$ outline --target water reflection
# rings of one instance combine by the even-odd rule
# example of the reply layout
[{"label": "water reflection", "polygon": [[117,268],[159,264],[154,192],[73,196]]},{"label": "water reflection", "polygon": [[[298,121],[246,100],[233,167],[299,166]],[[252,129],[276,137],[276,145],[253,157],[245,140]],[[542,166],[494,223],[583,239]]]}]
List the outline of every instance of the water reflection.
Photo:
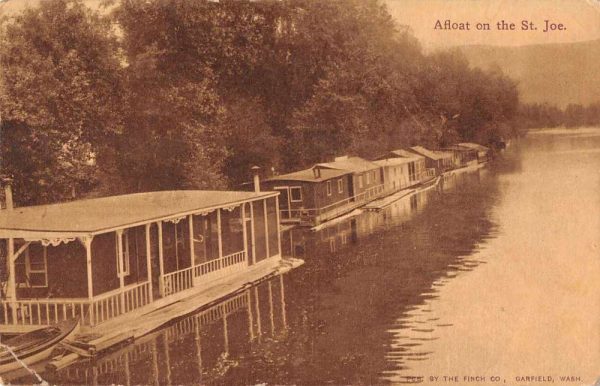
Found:
[{"label": "water reflection", "polygon": [[175,322],[166,327],[112,353],[101,357],[92,362],[85,362],[69,367],[54,374],[47,374],[46,379],[52,383],[66,383],[99,385],[114,384],[132,385],[143,384],[161,385],[201,383],[214,383],[248,357],[252,357],[252,351],[266,342],[272,342],[284,338],[287,325],[284,276],[280,275],[257,285],[213,306]]}]

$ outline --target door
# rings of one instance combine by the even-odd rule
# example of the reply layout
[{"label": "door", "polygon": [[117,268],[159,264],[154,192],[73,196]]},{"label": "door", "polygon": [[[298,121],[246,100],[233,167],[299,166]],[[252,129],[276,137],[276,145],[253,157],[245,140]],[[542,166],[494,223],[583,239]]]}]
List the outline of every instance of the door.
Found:
[{"label": "door", "polygon": [[291,213],[290,190],[289,186],[280,186],[273,189],[280,192],[279,201],[279,208],[282,219],[289,219],[292,217]]}]

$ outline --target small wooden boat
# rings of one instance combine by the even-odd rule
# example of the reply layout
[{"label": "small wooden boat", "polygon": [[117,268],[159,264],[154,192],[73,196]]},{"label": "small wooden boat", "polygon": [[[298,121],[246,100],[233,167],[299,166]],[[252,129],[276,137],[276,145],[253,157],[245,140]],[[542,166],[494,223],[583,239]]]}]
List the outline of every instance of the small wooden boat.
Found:
[{"label": "small wooden boat", "polygon": [[30,365],[47,358],[59,343],[75,334],[79,325],[79,318],[64,321],[49,327],[43,328],[0,342],[0,374],[8,372],[23,367],[23,364]]}]

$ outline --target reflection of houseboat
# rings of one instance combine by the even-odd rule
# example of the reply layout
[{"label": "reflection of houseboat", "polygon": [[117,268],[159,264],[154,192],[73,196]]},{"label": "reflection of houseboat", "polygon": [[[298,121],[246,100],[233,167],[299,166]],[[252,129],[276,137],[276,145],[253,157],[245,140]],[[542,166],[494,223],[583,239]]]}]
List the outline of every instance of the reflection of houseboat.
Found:
[{"label": "reflection of houseboat", "polygon": [[80,317],[82,333],[93,333],[100,337],[112,334],[114,339],[120,333],[124,339],[142,335],[174,317],[180,316],[236,290],[249,282],[274,272],[283,272],[301,261],[282,261],[280,250],[280,235],[277,192],[177,191],[162,191],[83,200],[51,205],[7,209],[0,212],[0,245],[9,270],[4,284],[7,293],[0,302],[0,333],[11,333],[31,330],[73,317]]},{"label": "reflection of houseboat", "polygon": [[[280,275],[260,283],[199,312],[192,314],[138,340],[134,343],[109,354],[101,356],[94,361],[77,363],[50,376],[59,376],[58,383],[52,378],[48,379],[53,383],[96,384],[150,385],[193,384],[211,383],[221,376],[223,368],[238,360],[252,350],[260,349],[262,341],[266,338],[274,339],[282,335],[287,328],[284,276]],[[185,360],[193,365],[182,366],[178,365]]]},{"label": "reflection of houseboat", "polygon": [[345,157],[336,157],[334,162],[316,164],[312,168],[292,173],[276,176],[264,181],[263,185],[269,189],[276,190],[281,193],[280,204],[281,219],[285,222],[296,222],[309,225],[315,225],[346,213],[384,194],[383,178],[382,169],[378,164],[358,157]]}]

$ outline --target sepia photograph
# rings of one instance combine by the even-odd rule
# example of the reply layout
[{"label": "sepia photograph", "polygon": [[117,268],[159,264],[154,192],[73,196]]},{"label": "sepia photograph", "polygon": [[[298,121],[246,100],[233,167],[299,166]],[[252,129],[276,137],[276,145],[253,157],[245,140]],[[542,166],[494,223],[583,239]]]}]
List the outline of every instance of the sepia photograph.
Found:
[{"label": "sepia photograph", "polygon": [[600,386],[600,0],[0,0],[0,385],[419,385]]}]

